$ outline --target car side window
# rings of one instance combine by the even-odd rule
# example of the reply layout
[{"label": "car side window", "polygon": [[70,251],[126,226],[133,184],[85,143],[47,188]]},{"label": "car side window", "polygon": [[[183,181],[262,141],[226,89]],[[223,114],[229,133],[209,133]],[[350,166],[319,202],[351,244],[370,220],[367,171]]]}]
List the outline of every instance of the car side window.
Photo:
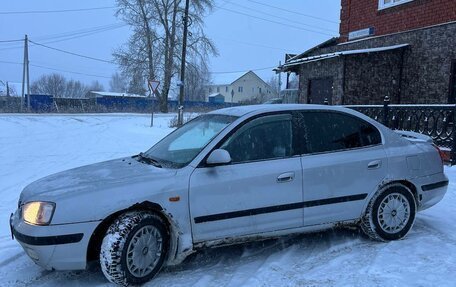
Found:
[{"label": "car side window", "polygon": [[379,144],[381,143],[381,137],[379,131],[373,126],[367,122],[350,115],[336,112],[305,112],[303,121],[305,134],[305,149],[306,153],[315,153],[336,151],[348,149],[357,148]]},{"label": "car side window", "polygon": [[230,154],[232,159],[232,163],[237,163],[289,157],[293,154],[292,145],[292,132],[291,115],[287,114],[266,116],[252,120],[244,125],[225,141],[220,148],[227,150]]}]

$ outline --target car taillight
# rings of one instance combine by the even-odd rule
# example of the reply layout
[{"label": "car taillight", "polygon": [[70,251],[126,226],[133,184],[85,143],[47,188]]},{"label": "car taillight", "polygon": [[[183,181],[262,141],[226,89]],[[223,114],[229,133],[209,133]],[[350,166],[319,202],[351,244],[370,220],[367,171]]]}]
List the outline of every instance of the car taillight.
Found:
[{"label": "car taillight", "polygon": [[445,162],[446,156],[445,154],[437,145],[433,144],[434,147],[438,152],[442,162],[442,164]]}]

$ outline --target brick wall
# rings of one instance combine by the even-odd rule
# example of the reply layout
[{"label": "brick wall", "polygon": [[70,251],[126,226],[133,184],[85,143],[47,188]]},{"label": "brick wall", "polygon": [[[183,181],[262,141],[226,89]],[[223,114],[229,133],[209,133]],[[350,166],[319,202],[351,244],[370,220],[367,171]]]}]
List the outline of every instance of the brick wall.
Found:
[{"label": "brick wall", "polygon": [[301,65],[299,75],[299,103],[308,103],[308,90],[309,80],[315,79],[326,78],[333,78],[333,85],[332,104],[341,104],[343,92],[342,86],[343,86],[342,79],[343,81],[343,59],[339,58],[328,59],[328,60],[312,62],[304,65]]},{"label": "brick wall", "polygon": [[[438,104],[447,103],[450,91],[450,84],[451,64],[456,58],[456,23],[443,25],[401,33],[340,44],[312,51],[309,56],[329,53],[339,51],[382,47],[403,44],[411,45],[404,51],[403,73],[400,79],[399,74],[400,61],[399,56],[400,52],[385,52],[362,55],[356,55],[346,56],[345,84],[342,80],[343,70],[341,57],[329,60],[322,60],[320,66],[317,62],[301,65],[299,70],[300,78],[300,88],[301,102],[306,103],[307,83],[309,79],[327,76],[334,76],[333,104],[341,104],[342,93],[345,99],[345,104],[369,104],[382,103],[383,97],[388,95],[394,104],[400,100],[404,104]],[[399,91],[399,79],[402,87]]]},{"label": "brick wall", "polygon": [[383,35],[411,30],[449,22],[456,21],[456,0],[416,0],[392,7],[380,10],[378,8],[379,0],[342,0],[340,32],[342,42],[348,41],[348,33],[350,32],[372,27],[375,29],[375,36]]}]

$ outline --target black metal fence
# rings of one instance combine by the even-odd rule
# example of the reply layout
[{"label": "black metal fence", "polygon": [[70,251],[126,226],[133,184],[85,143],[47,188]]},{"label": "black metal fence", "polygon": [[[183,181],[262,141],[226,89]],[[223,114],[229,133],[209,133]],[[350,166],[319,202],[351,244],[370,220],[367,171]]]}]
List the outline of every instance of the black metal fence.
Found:
[{"label": "black metal fence", "polygon": [[345,106],[362,113],[382,123],[388,127],[394,129],[418,132],[429,136],[433,139],[434,143],[440,147],[450,151],[450,164],[456,164],[456,105],[452,104],[436,105],[394,105],[390,104],[389,98],[385,97],[383,105],[359,105]]}]

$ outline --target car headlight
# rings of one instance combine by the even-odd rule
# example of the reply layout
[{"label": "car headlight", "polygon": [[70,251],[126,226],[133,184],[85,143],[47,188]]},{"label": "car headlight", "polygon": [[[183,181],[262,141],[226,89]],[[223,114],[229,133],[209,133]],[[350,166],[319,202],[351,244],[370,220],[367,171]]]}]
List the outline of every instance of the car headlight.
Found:
[{"label": "car headlight", "polygon": [[36,225],[46,225],[50,224],[55,208],[55,203],[49,202],[29,202],[24,204],[22,208],[22,216],[25,222]]}]

